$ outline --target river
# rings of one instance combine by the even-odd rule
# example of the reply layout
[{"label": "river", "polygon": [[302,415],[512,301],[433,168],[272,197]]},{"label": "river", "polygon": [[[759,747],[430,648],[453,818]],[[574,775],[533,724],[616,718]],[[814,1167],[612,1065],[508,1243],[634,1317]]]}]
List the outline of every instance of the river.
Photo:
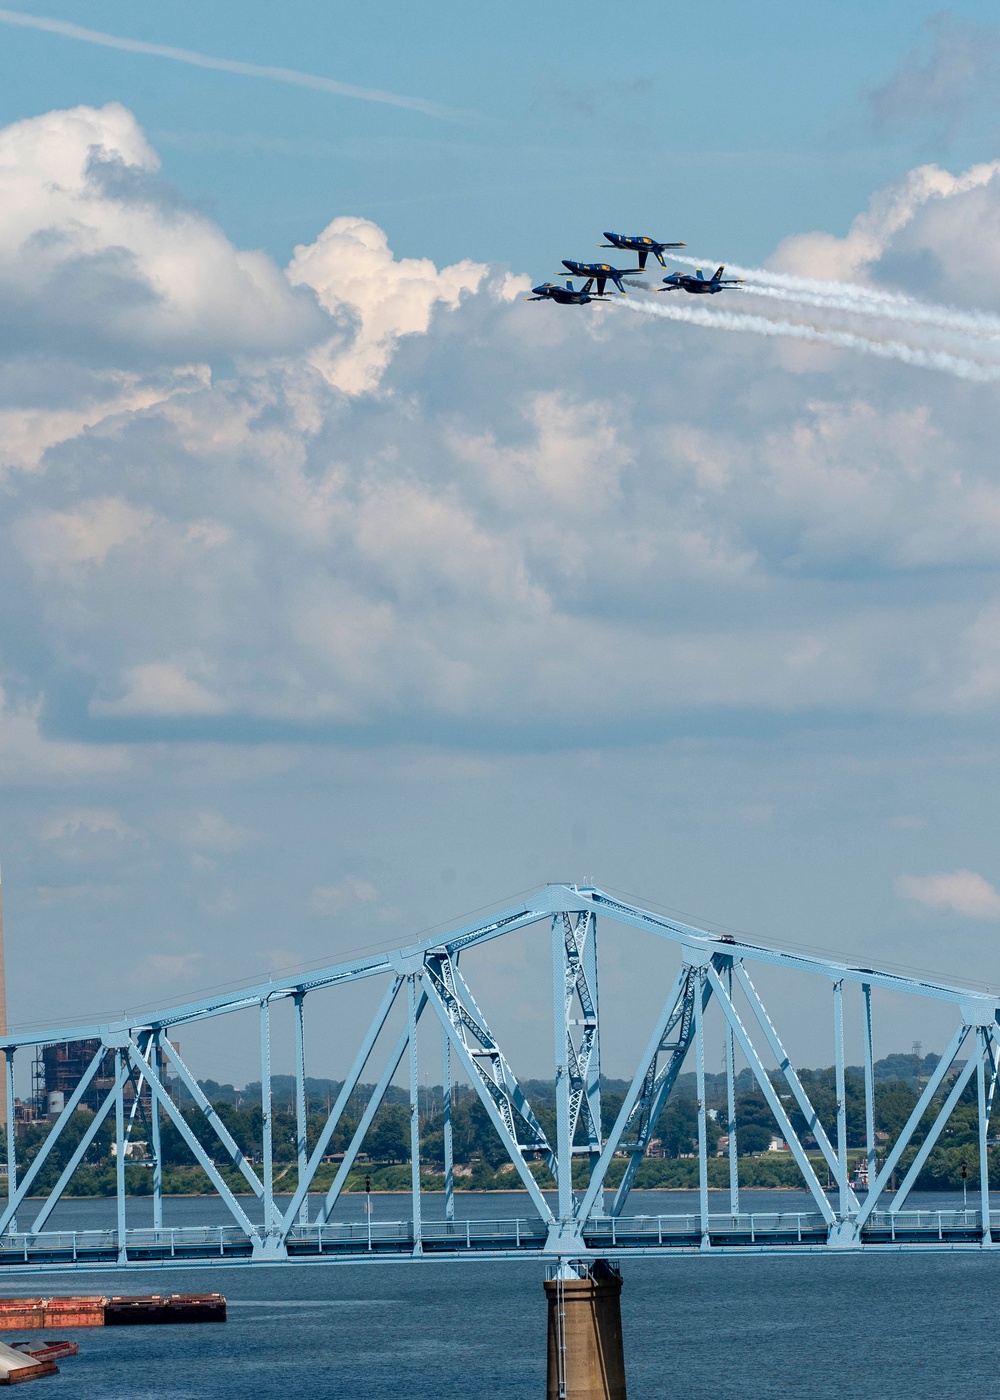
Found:
[{"label": "river", "polygon": [[[40,1276],[2,1282],[2,1294],[223,1291],[230,1301],[228,1324],[73,1331],[81,1355],[61,1362],[61,1374],[40,1384],[56,1400],[361,1400],[542,1400],[545,1388],[545,1310],[539,1261],[486,1262],[464,1259],[454,1262],[386,1262]],[[715,1400],[839,1400],[872,1394],[882,1400],[946,1400],[998,1394],[1000,1343],[995,1322],[1000,1254],[938,1253],[925,1255],[693,1256],[624,1262],[623,1322],[630,1400],[707,1396]],[[458,1195],[455,1214],[479,1217],[525,1215],[526,1196]],[[114,1202],[86,1200],[63,1204],[51,1228],[112,1224]],[[218,1200],[179,1198],[165,1201],[166,1225],[220,1220]],[[693,1193],[633,1192],[634,1213],[696,1210]],[[810,1209],[804,1194],[744,1192],[744,1210]],[[397,1219],[406,1211],[407,1197],[375,1195],[376,1218]],[[949,1209],[962,1201],[942,1193],[911,1199],[914,1207]],[[138,1200],[130,1211],[130,1224],[148,1224],[151,1203]],[[345,1197],[339,1217],[362,1216],[363,1198]],[[442,1197],[425,1197],[427,1216],[442,1214]]]}]

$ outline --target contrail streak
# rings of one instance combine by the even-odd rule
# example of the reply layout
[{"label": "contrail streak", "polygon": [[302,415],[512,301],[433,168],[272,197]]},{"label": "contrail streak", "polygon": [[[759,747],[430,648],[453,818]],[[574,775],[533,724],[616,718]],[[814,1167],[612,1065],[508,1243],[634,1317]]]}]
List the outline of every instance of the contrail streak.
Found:
[{"label": "contrail streak", "polygon": [[[969,311],[922,302],[909,296],[851,283],[807,278],[770,272],[763,269],[727,265],[727,273],[747,279],[747,285],[736,290],[744,294],[795,302],[821,309],[827,308],[916,325],[925,325],[981,337],[1000,337],[1000,317],[985,312]],[[708,267],[712,261],[672,255],[674,261],[695,267]]]},{"label": "contrail streak", "polygon": [[1000,341],[1000,318],[986,313],[966,313],[946,307],[938,307],[914,301],[903,303],[883,303],[849,298],[841,295],[821,295],[803,291],[793,291],[774,286],[758,286],[749,282],[736,291],[744,295],[773,299],[789,303],[907,324],[917,327],[925,326],[983,339]]},{"label": "contrail streak", "polygon": [[[864,285],[833,280],[801,277],[796,275],[772,272],[766,269],[745,267],[733,264],[725,264],[727,271],[735,276],[742,276],[767,285],[808,292],[836,294],[859,299],[906,303],[912,300],[904,294],[889,292]],[[717,265],[716,260],[711,258],[702,259],[670,253],[671,259],[689,266],[704,268]]]},{"label": "contrail streak", "polygon": [[441,119],[459,119],[462,114],[435,102],[345,83],[332,79],[287,68],[260,65],[211,56],[181,48],[122,37],[82,27],[72,23],[0,8],[0,23],[37,30],[82,42],[128,52],[159,57],[196,67],[274,81],[312,89],[344,97],[401,107]]},{"label": "contrail streak", "polygon": [[966,380],[989,382],[1000,379],[1000,364],[990,364],[940,351],[917,348],[898,340],[880,340],[814,325],[772,320],[760,316],[633,300],[616,300],[610,303],[638,313],[702,326],[775,337],[784,337],[831,345],[916,366],[935,369]]}]

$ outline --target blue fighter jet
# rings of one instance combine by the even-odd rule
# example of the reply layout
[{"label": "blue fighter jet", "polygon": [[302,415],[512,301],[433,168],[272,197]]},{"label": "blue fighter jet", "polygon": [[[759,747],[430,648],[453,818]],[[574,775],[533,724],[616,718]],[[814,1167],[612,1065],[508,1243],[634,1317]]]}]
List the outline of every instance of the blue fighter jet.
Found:
[{"label": "blue fighter jet", "polygon": [[728,287],[742,283],[745,279],[732,278],[723,279],[724,265],[720,265],[710,279],[706,279],[701,268],[697,269],[694,276],[680,273],[673,273],[662,279],[665,285],[654,290],[658,292],[680,289],[693,294],[715,294]]},{"label": "blue fighter jet", "polygon": [[688,246],[685,242],[671,243],[658,242],[643,236],[620,235],[606,230],[604,236],[610,242],[596,246],[616,248],[637,253],[639,260],[639,271],[645,271],[648,254],[652,253],[663,268],[667,266],[662,255],[664,250]]},{"label": "blue fighter jet", "polygon": [[532,289],[533,295],[524,299],[530,301],[551,300],[564,305],[582,305],[597,301],[598,294],[591,293],[595,278],[589,278],[581,290],[575,290],[572,281],[566,280],[565,287],[549,282],[543,284]]},{"label": "blue fighter jet", "polygon": [[618,269],[606,264],[592,264],[563,260],[563,266],[576,276],[597,280],[597,295],[604,296],[606,282],[612,281],[620,293],[625,294],[622,278],[638,272],[639,268]]}]

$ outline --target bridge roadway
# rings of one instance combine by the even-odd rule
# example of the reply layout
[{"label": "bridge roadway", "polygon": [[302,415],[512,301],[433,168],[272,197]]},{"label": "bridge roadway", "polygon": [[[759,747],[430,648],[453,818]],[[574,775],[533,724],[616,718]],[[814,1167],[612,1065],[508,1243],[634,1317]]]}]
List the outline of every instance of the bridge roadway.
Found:
[{"label": "bridge roadway", "polygon": [[[226,1225],[167,1228],[128,1228],[121,1252],[116,1229],[7,1234],[0,1241],[0,1267],[9,1272],[79,1269],[233,1265],[265,1262],[261,1236]],[[427,1257],[500,1259],[550,1256],[547,1225],[539,1218],[425,1221],[416,1247],[411,1220],[295,1225],[286,1238],[287,1262],[362,1262],[375,1259]],[[737,1252],[811,1252],[830,1249],[828,1224],[818,1212],[709,1214],[705,1233],[698,1214],[629,1215],[592,1220],[583,1231],[587,1255],[623,1257],[714,1251]],[[873,1212],[861,1232],[861,1250],[983,1248],[982,1214],[976,1210]],[[1000,1212],[992,1211],[990,1225],[1000,1229]]]}]

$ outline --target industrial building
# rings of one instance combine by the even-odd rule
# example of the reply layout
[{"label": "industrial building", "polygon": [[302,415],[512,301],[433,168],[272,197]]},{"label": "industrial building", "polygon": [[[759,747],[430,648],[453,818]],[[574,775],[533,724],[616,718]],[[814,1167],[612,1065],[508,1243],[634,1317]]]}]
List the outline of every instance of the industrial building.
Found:
[{"label": "industrial building", "polygon": [[[58,1116],[82,1079],[91,1062],[102,1046],[97,1038],[76,1040],[41,1046],[33,1064],[33,1097],[38,1115],[52,1117]],[[105,1055],[96,1075],[91,1081],[82,1099],[82,1105],[95,1112],[114,1085],[114,1052],[109,1050]]]}]

